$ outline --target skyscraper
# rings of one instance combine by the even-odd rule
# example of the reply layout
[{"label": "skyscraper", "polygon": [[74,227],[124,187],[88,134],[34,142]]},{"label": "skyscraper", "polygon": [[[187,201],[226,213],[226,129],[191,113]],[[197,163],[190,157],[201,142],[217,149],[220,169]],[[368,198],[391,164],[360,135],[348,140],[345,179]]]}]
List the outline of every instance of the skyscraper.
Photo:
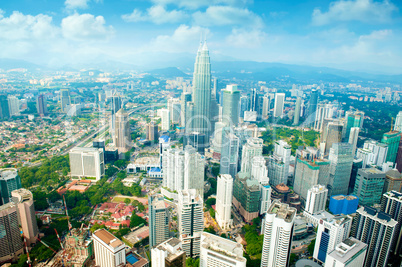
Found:
[{"label": "skyscraper", "polygon": [[358,209],[357,214],[353,221],[353,237],[367,244],[368,244],[367,252],[364,266],[375,267],[386,267],[391,252],[392,242],[394,238],[397,222],[388,214],[381,212],[377,212],[377,210],[373,208],[365,206]]},{"label": "skyscraper", "polygon": [[308,190],[305,208],[305,211],[309,212],[310,214],[314,214],[322,212],[325,210],[328,194],[328,190],[325,186],[321,185],[314,185],[313,187]]},{"label": "skyscraper", "polygon": [[248,174],[249,175],[251,174],[252,162],[253,157],[258,156],[262,156],[262,154],[263,140],[258,138],[249,138],[248,140],[247,138],[247,142],[243,147],[242,151],[241,166],[241,171]]},{"label": "skyscraper", "polygon": [[151,249],[161,243],[168,239],[169,239],[170,233],[169,217],[168,210],[165,204],[163,196],[155,194],[148,197],[149,211],[149,244]]},{"label": "skyscraper", "polygon": [[325,262],[325,266],[329,266],[344,267],[355,266],[357,267],[364,266],[364,261],[366,256],[367,250],[367,244],[364,243],[352,237],[347,239],[336,245],[335,249],[328,253]]},{"label": "skyscraper", "polygon": [[124,153],[128,151],[131,147],[131,139],[129,123],[128,119],[128,115],[124,109],[125,108],[121,108],[115,115],[115,130],[114,143],[119,152]]},{"label": "skyscraper", "polygon": [[294,120],[293,124],[296,125],[300,124],[299,123],[300,116],[301,112],[301,104],[302,100],[301,97],[297,97],[295,104]]},{"label": "skyscraper", "polygon": [[237,125],[239,121],[240,107],[240,91],[238,91],[237,86],[238,85],[227,85],[226,89],[223,90],[223,112],[222,121],[228,126],[234,125],[235,126]]},{"label": "skyscraper", "polygon": [[383,194],[390,191],[402,192],[402,175],[397,169],[393,169],[388,171],[387,170],[383,190]]},{"label": "skyscraper", "polygon": [[240,142],[239,138],[233,133],[231,132],[230,128],[223,128],[222,135],[222,142],[220,164],[220,174],[230,174],[234,178],[238,171],[239,154]]},{"label": "skyscraper", "polygon": [[158,116],[161,117],[161,130],[164,131],[169,131],[170,127],[171,120],[170,117],[170,113],[169,109],[162,108],[157,111]]},{"label": "skyscraper", "polygon": [[311,115],[314,120],[315,117],[315,113],[317,109],[318,99],[318,91],[314,89],[311,91],[310,98],[308,108],[308,114],[309,118]]},{"label": "skyscraper", "polygon": [[16,96],[12,95],[8,95],[7,100],[8,98],[8,103],[10,116],[13,116],[20,115],[19,108],[19,100]]},{"label": "skyscraper", "polygon": [[330,166],[330,181],[329,196],[336,195],[348,195],[348,189],[353,162],[352,146],[348,143],[334,143],[331,148],[329,156]]},{"label": "skyscraper", "polygon": [[8,203],[0,206],[0,227],[1,231],[0,238],[0,262],[5,262],[11,260],[17,260],[19,255],[23,254],[23,243],[21,237],[19,226],[18,218],[17,207],[12,201]]},{"label": "skyscraper", "polygon": [[0,119],[6,119],[10,117],[9,105],[8,103],[7,96],[5,95],[0,95]]},{"label": "skyscraper", "polygon": [[402,111],[399,111],[396,117],[394,125],[394,129],[392,130],[402,132]]},{"label": "skyscraper", "polygon": [[61,89],[60,92],[60,96],[61,110],[62,112],[66,112],[66,106],[71,105],[71,103],[69,91],[68,89]]},{"label": "skyscraper", "polygon": [[379,204],[381,199],[382,192],[385,180],[385,173],[375,168],[368,168],[366,169],[359,169],[357,175],[355,183],[353,195],[357,196],[359,199],[359,204],[361,205],[370,206],[374,204]]},{"label": "skyscraper", "polygon": [[72,177],[82,178],[85,177],[90,177],[95,178],[96,181],[100,180],[103,175],[105,174],[105,170],[104,155],[103,149],[99,148],[74,147],[69,153],[71,174]]},{"label": "skyscraper", "polygon": [[216,206],[216,219],[219,226],[223,229],[227,229],[231,227],[233,221],[231,218],[231,212],[233,193],[233,177],[228,174],[221,174],[218,176],[217,183]]},{"label": "skyscraper", "polygon": [[193,91],[192,100],[194,103],[194,111],[192,123],[192,131],[196,131],[205,134],[208,143],[211,127],[210,104],[211,106],[211,67],[210,63],[209,50],[205,41],[204,44],[200,44],[197,54],[196,60],[194,65],[193,84]]},{"label": "skyscraper", "polygon": [[260,208],[261,190],[259,181],[251,178],[249,174],[243,172],[239,172],[236,176],[233,187],[233,205],[244,219],[247,222],[251,222],[255,218],[259,216]]},{"label": "skyscraper", "polygon": [[191,93],[189,92],[183,92],[181,96],[181,110],[180,108],[181,115],[180,113],[181,121],[181,126],[186,127],[187,125],[186,117],[187,103],[190,102],[191,102]]},{"label": "skyscraper", "polygon": [[32,194],[29,190],[20,188],[11,192],[13,202],[17,206],[18,220],[21,226],[23,234],[26,239],[28,247],[32,243],[36,243],[36,238],[39,234],[35,213],[34,203]]},{"label": "skyscraper", "polygon": [[355,156],[356,152],[357,145],[359,133],[360,132],[360,128],[358,127],[353,127],[350,129],[350,133],[348,143],[352,145],[352,153],[353,157]]},{"label": "skyscraper", "polygon": [[14,190],[20,189],[21,187],[21,180],[17,172],[17,169],[11,168],[6,168],[4,169],[0,169],[0,206],[5,204],[11,201],[11,196],[12,198],[11,192]]},{"label": "skyscraper", "polygon": [[345,133],[345,140],[349,140],[349,139],[351,132],[351,128],[356,127],[360,128],[358,129],[362,129],[362,128],[364,120],[364,112],[358,111],[346,111],[345,116],[345,128],[346,126]]},{"label": "skyscraper", "polygon": [[287,184],[287,180],[289,175],[289,169],[291,150],[291,146],[287,144],[287,142],[283,140],[280,140],[275,142],[274,146],[274,150],[273,154],[269,156],[268,161],[268,175],[270,178],[270,185],[275,186],[282,183]]},{"label": "skyscraper", "polygon": [[240,99],[240,118],[244,118],[244,112],[249,110],[250,108],[250,101],[248,97],[249,96],[241,96]]},{"label": "skyscraper", "polygon": [[325,153],[328,153],[334,143],[339,143],[342,141],[342,137],[343,125],[341,122],[337,121],[332,121],[334,122],[329,122],[324,131],[325,141]]},{"label": "skyscraper", "polygon": [[203,232],[201,236],[201,248],[200,263],[200,267],[209,267],[213,266],[226,267],[246,267],[246,259],[243,255],[243,246],[238,243],[225,238],[221,237],[205,232]]},{"label": "skyscraper", "polygon": [[147,124],[146,129],[146,137],[149,141],[153,142],[158,140],[159,139],[158,126],[154,122],[150,122],[152,123]]},{"label": "skyscraper", "polygon": [[398,131],[389,131],[391,132],[384,133],[381,143],[388,145],[388,151],[386,159],[386,162],[390,162],[395,163],[398,151],[399,143],[401,139],[401,133]]},{"label": "skyscraper", "polygon": [[173,123],[180,123],[181,119],[181,103],[179,99],[173,98],[169,98],[167,103],[167,107],[169,111],[170,115],[170,121]]},{"label": "skyscraper", "polygon": [[263,221],[264,237],[261,260],[261,267],[284,267],[289,266],[289,262],[291,246],[293,234],[294,222],[297,211],[295,208],[290,207],[286,204],[281,203],[277,200],[275,200],[268,209]]},{"label": "skyscraper", "polygon": [[97,229],[92,235],[94,242],[94,251],[96,266],[103,267],[115,267],[125,265],[126,261],[125,244],[119,239],[105,229]]},{"label": "skyscraper", "polygon": [[276,93],[275,96],[274,108],[274,112],[273,116],[276,117],[281,117],[283,115],[284,105],[285,97],[285,93]]},{"label": "skyscraper", "polygon": [[188,190],[183,190],[179,192],[177,210],[178,208],[178,218],[179,238],[182,243],[183,249],[186,253],[186,256],[192,258],[200,256],[200,241],[201,235],[204,229],[203,206],[203,201],[201,196],[196,194],[196,189],[190,189]]},{"label": "skyscraper", "polygon": [[40,94],[37,98],[37,113],[41,116],[46,116],[48,113],[46,99],[44,95],[42,94]]}]

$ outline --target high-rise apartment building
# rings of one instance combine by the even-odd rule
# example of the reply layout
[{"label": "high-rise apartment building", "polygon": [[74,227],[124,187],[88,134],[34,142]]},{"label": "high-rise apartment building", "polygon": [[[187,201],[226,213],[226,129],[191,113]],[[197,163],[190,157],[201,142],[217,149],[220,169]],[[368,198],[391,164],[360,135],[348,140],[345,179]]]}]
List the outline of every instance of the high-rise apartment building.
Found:
[{"label": "high-rise apartment building", "polygon": [[294,222],[297,211],[295,208],[290,207],[286,204],[281,203],[277,200],[275,200],[268,209],[263,221],[263,228],[264,238],[262,250],[261,267],[284,267],[289,266],[290,253],[294,227]]},{"label": "high-rise apartment building", "polygon": [[297,97],[295,104],[294,120],[293,124],[296,125],[300,124],[299,123],[301,111],[301,105],[302,101],[301,97]]},{"label": "high-rise apartment building", "polygon": [[335,114],[336,106],[333,104],[325,102],[324,102],[317,104],[316,114],[315,112],[314,130],[318,131],[322,133],[328,123],[329,122],[334,118]]},{"label": "high-rise apartment building", "polygon": [[131,141],[130,128],[128,119],[128,115],[124,108],[121,108],[115,115],[115,130],[114,143],[117,149],[118,149],[120,153],[124,153],[128,151],[131,147]]},{"label": "high-rise apartment building", "polygon": [[179,238],[182,243],[183,249],[188,257],[194,258],[200,256],[200,241],[201,235],[204,229],[203,202],[203,200],[201,196],[197,194],[195,189],[190,189],[186,190],[179,191],[177,210],[178,210],[178,218]]},{"label": "high-rise apartment building", "polygon": [[192,131],[200,132],[201,134],[205,134],[207,140],[207,144],[209,143],[209,139],[211,127],[211,112],[210,108],[211,104],[211,68],[209,52],[206,42],[204,44],[200,44],[197,54],[196,59],[194,66],[193,83],[193,89],[192,100],[194,104],[194,117],[191,124]]},{"label": "high-rise apartment building", "polygon": [[231,218],[231,212],[233,193],[233,177],[228,174],[221,174],[218,176],[217,183],[216,206],[216,219],[219,226],[223,229],[227,229],[231,227],[233,222]]},{"label": "high-rise apartment building", "polygon": [[17,206],[12,202],[8,203],[0,206],[0,254],[0,262],[4,262],[12,260],[17,260],[19,255],[23,254],[23,243],[21,237],[19,225],[18,218]]},{"label": "high-rise apartment building", "polygon": [[352,237],[349,238],[336,245],[335,249],[328,253],[325,262],[325,266],[338,267],[363,267],[368,245]]},{"label": "high-rise apartment building", "polygon": [[238,171],[239,158],[240,140],[232,131],[230,128],[222,128],[222,144],[221,148],[220,169],[220,174],[230,174],[234,178]]},{"label": "high-rise apartment building", "polygon": [[20,188],[11,192],[13,202],[17,206],[18,220],[20,225],[22,229],[23,234],[26,239],[27,245],[29,245],[36,242],[36,238],[39,234],[35,213],[34,203],[32,194],[29,190]]},{"label": "high-rise apartment building", "polygon": [[92,235],[94,242],[94,251],[96,266],[103,267],[114,267],[121,266],[126,264],[126,256],[125,249],[126,245],[112,234],[105,229],[97,229]]},{"label": "high-rise apartment building", "polygon": [[17,169],[11,168],[3,168],[5,169],[0,169],[0,205],[3,205],[11,201],[11,196],[12,198],[11,192],[14,190],[20,189],[21,187],[21,179],[18,174]]},{"label": "high-rise apartment building", "polygon": [[37,103],[36,101],[37,107],[37,112],[40,116],[44,116],[48,115],[47,105],[45,96],[42,94],[40,94],[37,98]]},{"label": "high-rise apartment building", "polygon": [[402,132],[402,111],[399,111],[396,117],[393,130],[396,131]]},{"label": "high-rise apartment building", "polygon": [[327,254],[333,250],[335,246],[343,241],[348,238],[351,230],[352,223],[352,219],[348,216],[343,215],[330,218],[324,218],[319,221],[316,240],[314,248],[313,258],[322,263],[325,263]]},{"label": "high-rise apartment building", "polygon": [[269,156],[268,163],[268,171],[269,171],[268,175],[270,178],[270,182],[272,186],[275,186],[282,183],[287,184],[287,180],[289,175],[289,169],[291,150],[291,146],[287,144],[287,142],[280,140],[275,142],[273,155]]},{"label": "high-rise apartment building", "polygon": [[147,139],[152,142],[154,142],[159,139],[158,124],[157,126],[154,122],[150,122],[152,123],[147,124],[146,129],[146,139]]},{"label": "high-rise apartment building", "polygon": [[295,171],[294,186],[294,191],[300,195],[303,199],[307,199],[307,193],[309,189],[318,184],[326,186],[329,184],[329,173],[330,161],[317,159],[313,161],[307,160],[303,158],[297,158],[296,161],[297,162]]},{"label": "high-rise apartment building", "polygon": [[183,250],[182,244],[180,240],[176,238],[171,238],[151,249],[151,258],[152,266],[163,267],[186,267],[186,254]]},{"label": "high-rise apartment building", "polygon": [[217,236],[207,232],[203,232],[201,236],[201,248],[200,263],[200,267],[246,267],[246,259],[243,255],[243,246],[238,243],[222,237]]},{"label": "high-rise apartment building", "polygon": [[170,119],[170,113],[169,109],[163,108],[157,111],[158,116],[161,118],[161,130],[164,131],[169,131],[170,127],[171,120]]},{"label": "high-rise apartment building", "polygon": [[309,212],[310,214],[314,214],[322,212],[325,210],[328,194],[328,190],[325,186],[321,185],[314,185],[313,187],[308,190],[305,208],[305,211]]},{"label": "high-rise apartment building", "polygon": [[362,159],[362,164],[363,168],[366,168],[368,164],[369,165],[374,165],[380,167],[386,162],[386,158],[388,153],[388,146],[385,144],[377,142],[373,140],[368,140],[363,143],[364,144],[363,148],[359,148],[356,153],[356,157]]},{"label": "high-rise apartment building", "polygon": [[276,117],[282,117],[283,115],[284,105],[285,97],[285,93],[277,93],[275,94],[274,111],[273,116]]},{"label": "high-rise apartment building", "polygon": [[352,146],[348,143],[334,143],[331,148],[329,154],[330,168],[329,172],[330,178],[330,182],[329,195],[341,195],[339,194],[348,195],[348,189],[353,162],[353,157]]},{"label": "high-rise apartment building", "polygon": [[245,143],[242,150],[241,167],[241,171],[250,175],[251,174],[252,162],[253,157],[258,156],[262,156],[262,154],[263,140],[258,138],[248,138],[246,145]]},{"label": "high-rise apartment building", "polygon": [[6,119],[10,117],[9,105],[8,103],[7,96],[5,95],[0,95],[0,119]]},{"label": "high-rise apartment building", "polygon": [[155,194],[148,197],[149,213],[149,242],[150,248],[154,247],[168,239],[169,239],[170,233],[169,216],[169,212],[165,204],[164,199],[162,195]]},{"label": "high-rise apartment building", "polygon": [[223,104],[222,121],[228,126],[232,125],[236,126],[237,125],[239,121],[240,109],[240,92],[237,88],[237,85],[227,85],[226,89],[223,90]]},{"label": "high-rise apartment building", "polygon": [[20,115],[19,106],[19,100],[16,96],[12,95],[9,95],[7,96],[9,109],[10,116],[15,116]]},{"label": "high-rise apartment building", "polygon": [[170,98],[167,103],[167,107],[169,111],[170,115],[170,121],[173,123],[180,123],[181,119],[181,103],[179,99],[174,98]]},{"label": "high-rise apartment building", "polygon": [[388,146],[388,150],[386,160],[386,162],[390,162],[395,163],[397,155],[399,144],[399,143],[401,139],[401,133],[398,131],[391,131],[384,134],[382,138],[381,143],[385,144]]},{"label": "high-rise apartment building", "polygon": [[357,214],[353,221],[352,236],[368,245],[364,266],[377,267],[383,267],[387,266],[388,261],[393,243],[396,228],[397,222],[389,215],[383,212],[379,212],[375,209],[370,207],[362,207],[357,210]]},{"label": "high-rise apartment building", "polygon": [[71,101],[70,96],[69,89],[61,89],[60,92],[60,98],[61,110],[62,112],[66,112],[67,111],[66,108],[67,106],[71,105]]},{"label": "high-rise apartment building", "polygon": [[359,199],[359,204],[362,205],[369,206],[380,203],[383,188],[385,180],[385,173],[375,168],[369,168],[367,169],[359,169],[357,175],[355,183],[353,195],[357,196]]},{"label": "high-rise apartment building", "polygon": [[357,145],[359,133],[360,132],[360,128],[358,127],[353,127],[350,129],[350,133],[348,143],[352,145],[352,153],[353,157],[355,156],[356,152]]},{"label": "high-rise apartment building", "polygon": [[69,151],[70,164],[71,176],[74,177],[81,178],[85,177],[90,178],[95,178],[96,181],[100,180],[105,173],[104,154],[103,149],[79,147],[75,147]]},{"label": "high-rise apartment building", "polygon": [[259,216],[260,206],[261,190],[259,181],[251,178],[249,174],[243,172],[239,172],[236,177],[234,181],[233,190],[233,204],[243,218],[247,222],[251,222],[255,218]]}]

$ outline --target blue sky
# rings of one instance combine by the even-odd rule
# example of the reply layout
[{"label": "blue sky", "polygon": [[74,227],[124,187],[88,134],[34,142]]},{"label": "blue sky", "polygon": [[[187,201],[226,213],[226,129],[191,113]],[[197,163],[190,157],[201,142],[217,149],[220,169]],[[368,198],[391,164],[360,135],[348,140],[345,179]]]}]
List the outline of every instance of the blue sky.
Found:
[{"label": "blue sky", "polygon": [[195,55],[201,35],[206,36],[213,60],[237,59],[334,67],[344,69],[390,73],[402,73],[402,0],[312,0],[308,1],[288,0],[208,0],[67,0],[63,1],[51,0],[17,0],[9,1],[1,0],[0,5],[0,58],[17,58],[51,66],[107,60],[119,61],[136,65],[149,65],[159,60],[170,60],[174,66],[174,59],[184,55]]}]

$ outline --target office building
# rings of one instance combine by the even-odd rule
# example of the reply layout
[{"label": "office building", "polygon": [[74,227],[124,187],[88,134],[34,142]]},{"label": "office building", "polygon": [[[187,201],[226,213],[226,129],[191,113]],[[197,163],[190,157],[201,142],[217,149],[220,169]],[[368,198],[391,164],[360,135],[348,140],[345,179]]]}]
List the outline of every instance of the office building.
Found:
[{"label": "office building", "polygon": [[181,96],[181,100],[180,119],[181,121],[180,125],[184,127],[186,127],[187,123],[186,122],[186,115],[187,103],[192,101],[190,92],[183,92]]},{"label": "office building", "polygon": [[402,132],[402,111],[399,111],[396,117],[393,130],[396,131]]},{"label": "office building", "polygon": [[239,172],[236,177],[234,181],[233,190],[233,205],[243,218],[247,222],[251,222],[255,218],[259,216],[260,208],[260,201],[261,193],[260,184],[257,179],[252,179],[249,174],[243,172]]},{"label": "office building", "polygon": [[201,236],[201,248],[200,263],[200,267],[246,267],[246,259],[243,255],[243,246],[238,243],[222,237],[217,236],[207,232],[203,232]]},{"label": "office building", "polygon": [[183,250],[182,244],[180,240],[176,238],[171,238],[151,249],[151,258],[152,266],[163,267],[186,267],[186,254]]},{"label": "office building", "polygon": [[402,194],[398,191],[391,191],[384,193],[382,198],[381,205],[381,211],[391,216],[392,219],[398,222],[395,228],[395,235],[391,249],[391,262],[395,265],[400,265],[402,258],[402,234],[401,230],[402,226]]},{"label": "office building", "polygon": [[270,182],[272,186],[275,186],[282,183],[287,184],[287,180],[289,175],[289,169],[291,150],[291,146],[287,144],[288,143],[282,140],[274,142],[274,150],[273,155],[270,155],[268,159],[268,171],[269,171],[268,175],[270,178]]},{"label": "office building", "polygon": [[38,115],[43,116],[49,115],[48,114],[47,105],[45,96],[42,94],[40,94],[37,98],[37,103],[36,101],[37,107],[37,111]]},{"label": "office building", "polygon": [[258,156],[262,156],[262,154],[263,140],[258,138],[248,138],[246,145],[245,143],[242,150],[241,167],[241,171],[250,175],[251,174],[252,162],[253,157]]},{"label": "office building", "polygon": [[308,108],[308,116],[314,118],[315,118],[315,113],[317,109],[318,99],[318,91],[314,89],[311,91],[310,98]]},{"label": "office building", "polygon": [[159,139],[158,125],[157,125],[153,122],[149,123],[148,123],[146,127],[146,139],[152,142],[154,142]]},{"label": "office building", "polygon": [[22,229],[23,234],[26,240],[28,246],[33,243],[36,243],[39,232],[36,219],[35,212],[33,197],[32,193],[29,190],[20,188],[11,192],[13,202],[17,207],[18,221]]},{"label": "office building", "polygon": [[189,145],[195,148],[199,153],[204,154],[205,148],[209,146],[209,143],[207,143],[207,138],[205,134],[202,134],[198,132],[192,132],[183,136],[183,146],[185,146]]},{"label": "office building", "polygon": [[284,105],[285,97],[285,93],[277,93],[275,94],[274,111],[273,116],[276,117],[282,117],[283,115]]},{"label": "office building", "polygon": [[16,116],[20,115],[19,106],[19,100],[16,96],[10,95],[7,96],[8,102],[9,112],[10,116]]},{"label": "office building", "polygon": [[17,169],[11,168],[2,168],[4,169],[0,169],[0,205],[3,205],[11,201],[11,196],[12,198],[11,192],[14,190],[20,189],[21,187],[21,179],[18,174]]},{"label": "office building", "polygon": [[334,143],[339,143],[342,141],[342,137],[343,125],[341,122],[333,121],[334,122],[329,122],[324,131],[325,141],[325,153],[328,153],[332,147]]},{"label": "office building", "polygon": [[325,186],[321,185],[314,185],[313,187],[308,190],[305,208],[305,211],[309,212],[310,214],[314,214],[322,212],[325,210],[326,203],[328,195],[328,190]]},{"label": "office building", "polygon": [[351,230],[352,223],[352,219],[348,216],[336,216],[332,218],[325,218],[321,219],[318,225],[317,234],[316,240],[314,248],[313,258],[322,263],[325,263],[326,257],[328,253],[335,249],[335,246],[343,241],[348,238]]},{"label": "office building", "polygon": [[359,198],[359,205],[370,206],[381,203],[380,202],[383,188],[385,180],[385,173],[375,168],[369,168],[367,169],[359,169],[357,175],[353,194]]},{"label": "office building", "polygon": [[346,111],[345,116],[345,140],[349,140],[352,128],[356,127],[360,129],[362,129],[364,120],[364,112],[360,111]]},{"label": "office building", "polygon": [[0,240],[0,262],[4,262],[12,260],[17,260],[19,255],[23,254],[23,243],[21,237],[18,219],[18,215],[17,206],[12,202],[8,203],[0,206],[0,227],[1,231]]},{"label": "office building", "polygon": [[254,158],[253,156],[252,162],[251,177],[256,180],[260,183],[266,185],[264,184],[269,184],[268,171],[268,169],[266,165],[266,161],[264,157],[262,156],[255,156]]},{"label": "office building", "polygon": [[344,196],[346,195],[335,195],[337,196],[332,196],[330,199],[329,208],[330,212],[334,214],[342,214],[347,215],[355,213],[357,209],[359,203],[359,199],[355,196],[351,195]]},{"label": "office building", "polygon": [[119,151],[120,153],[124,153],[131,149],[132,143],[131,145],[130,125],[129,127],[128,115],[124,108],[121,108],[115,115],[115,129],[114,142],[115,146]]},{"label": "office building", "polygon": [[94,242],[94,248],[95,262],[97,266],[102,267],[115,267],[127,264],[126,263],[126,258],[125,247],[126,245],[112,234],[105,229],[97,229],[92,235]]},{"label": "office building", "polygon": [[334,143],[331,148],[329,153],[330,169],[329,173],[330,177],[330,182],[331,186],[329,189],[329,195],[341,195],[339,194],[348,195],[348,189],[353,162],[353,158],[352,147],[349,143]]},{"label": "office building", "polygon": [[222,142],[220,162],[220,174],[230,174],[234,178],[238,171],[240,140],[229,128],[223,128],[222,133]]},{"label": "office building", "polygon": [[399,144],[401,139],[401,133],[398,131],[391,131],[384,134],[382,138],[381,143],[385,144],[388,146],[388,150],[387,154],[386,161],[387,162],[395,163],[398,151]]},{"label": "office building", "polygon": [[263,98],[263,102],[262,115],[262,119],[264,120],[268,119],[268,115],[269,115],[271,99],[270,99],[269,95],[264,95]]},{"label": "office building", "polygon": [[248,97],[249,96],[241,96],[240,99],[240,118],[244,118],[244,113],[250,109],[250,101]]},{"label": "office building", "polygon": [[382,212],[378,212],[375,208],[367,207],[362,207],[357,210],[357,214],[353,220],[353,231],[352,236],[358,240],[368,245],[364,266],[383,267],[387,266],[388,260],[391,255],[391,250],[394,238],[397,222],[388,214]]},{"label": "office building", "polygon": [[386,174],[385,181],[383,189],[383,194],[386,192],[392,191],[401,192],[402,190],[402,175],[397,169],[393,169],[386,172]]},{"label": "office building", "polygon": [[232,225],[233,221],[231,218],[231,212],[233,193],[233,177],[228,174],[221,174],[218,176],[217,183],[216,206],[216,220],[219,226],[224,230],[230,228]]},{"label": "office building", "polygon": [[[225,123],[219,121],[215,123],[213,136],[212,145],[214,152],[221,153],[222,148],[223,132],[225,127],[226,127]],[[229,129],[230,131],[230,128]]]},{"label": "office building", "polygon": [[70,105],[71,105],[71,101],[70,96],[69,89],[61,89],[60,92],[60,98],[61,110],[62,112],[66,112],[66,107]]},{"label": "office building", "polygon": [[362,167],[365,168],[369,165],[370,166],[374,165],[375,166],[382,167],[382,165],[386,162],[386,158],[388,153],[388,146],[385,144],[380,143],[373,140],[368,140],[364,142],[364,144],[363,148],[361,148],[357,149],[356,156],[357,158],[362,159]]},{"label": "office building", "polygon": [[171,118],[169,109],[163,108],[157,111],[158,116],[161,118],[161,130],[164,131],[169,131],[170,127],[170,123],[171,123],[170,118],[170,116]]},{"label": "office building", "polygon": [[350,177],[349,185],[348,189],[348,193],[349,195],[353,193],[358,170],[362,168],[363,166],[363,160],[358,158],[355,158],[353,161],[351,174]]},{"label": "office building", "polygon": [[179,238],[182,243],[183,249],[185,252],[187,257],[194,258],[200,256],[200,242],[201,234],[204,229],[203,200],[201,196],[197,194],[195,189],[189,189],[180,191],[179,192],[177,209],[178,211],[178,222]]},{"label": "office building", "polygon": [[325,266],[338,267],[363,267],[368,245],[352,237],[349,238],[336,245],[335,249],[328,253],[325,262]]},{"label": "office building", "polygon": [[222,121],[228,126],[232,125],[236,126],[237,125],[239,121],[240,107],[240,92],[237,88],[237,85],[227,85],[226,89],[222,90],[223,92],[223,104]]},{"label": "office building", "polygon": [[173,98],[169,98],[167,104],[167,109],[169,110],[170,116],[170,121],[173,123],[180,123],[181,117],[181,103],[179,99]]},{"label": "office building", "polygon": [[350,129],[350,133],[348,143],[352,145],[352,153],[353,157],[355,156],[357,147],[358,138],[360,130],[361,129],[357,127],[353,127]]},{"label": "office building", "polygon": [[396,161],[396,165],[395,167],[398,171],[402,173],[402,137],[401,140],[399,143],[397,155]]},{"label": "office building", "polygon": [[200,44],[197,54],[196,59],[194,66],[193,83],[193,87],[192,100],[194,103],[194,117],[191,124],[192,131],[195,131],[205,135],[207,139],[205,144],[209,144],[209,139],[211,128],[211,83],[211,66],[210,62],[209,51],[206,42],[204,44]]},{"label": "office building", "polygon": [[169,212],[165,204],[164,199],[162,195],[155,194],[148,197],[149,213],[149,242],[150,248],[154,247],[168,239],[170,235],[170,231]]},{"label": "office building", "polygon": [[92,178],[97,181],[101,179],[101,177],[105,174],[105,170],[104,157],[103,149],[91,148],[79,147],[75,147],[69,151],[70,164],[71,176],[79,179],[84,178]]},{"label": "office building", "polygon": [[320,132],[321,133],[323,132],[327,124],[331,121],[332,121],[335,115],[337,107],[333,104],[325,102],[318,104],[315,114],[314,129],[315,130]]},{"label": "office building", "polygon": [[10,117],[9,105],[8,103],[7,96],[5,95],[0,95],[0,119],[6,119]]},{"label": "office building", "polygon": [[325,160],[321,160],[317,159],[313,161],[307,160],[303,158],[297,158],[296,163],[294,183],[294,191],[299,194],[302,199],[307,199],[307,194],[309,189],[318,184],[328,186],[329,182],[330,182],[329,177],[329,169],[330,165],[329,161]]},{"label": "office building", "polygon": [[286,204],[281,203],[278,201],[274,201],[269,208],[262,223],[263,227],[264,238],[262,250],[261,263],[261,267],[284,267],[289,266],[290,253],[294,227],[294,222],[297,211],[295,208],[290,207]]},{"label": "office building", "polygon": [[297,97],[295,104],[294,120],[293,125],[298,125],[299,123],[300,116],[301,112],[301,105],[302,101],[301,97]]}]

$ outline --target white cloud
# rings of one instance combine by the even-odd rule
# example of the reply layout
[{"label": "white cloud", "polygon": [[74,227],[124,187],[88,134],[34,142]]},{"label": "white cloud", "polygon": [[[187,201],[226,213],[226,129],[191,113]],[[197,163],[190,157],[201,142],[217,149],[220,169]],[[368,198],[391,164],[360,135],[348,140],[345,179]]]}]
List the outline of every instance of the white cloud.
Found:
[{"label": "white cloud", "polygon": [[152,41],[150,47],[147,48],[151,50],[170,52],[194,52],[194,47],[189,47],[188,43],[193,43],[197,44],[199,42],[201,35],[209,36],[210,32],[208,29],[197,26],[190,27],[186,25],[180,25],[174,32],[172,35],[161,35]]},{"label": "white cloud", "polygon": [[146,14],[144,14],[139,10],[135,8],[131,14],[122,15],[122,19],[128,22],[150,21],[156,24],[171,23],[175,23],[179,22],[188,17],[188,15],[183,11],[176,10],[168,11],[161,5],[156,5],[148,8]]},{"label": "white cloud", "polygon": [[251,0],[153,0],[151,1],[159,5],[164,5],[173,4],[179,6],[177,7],[192,9],[197,9],[201,7],[209,6],[214,5],[221,4],[233,6],[244,6],[249,3],[253,1]]},{"label": "white cloud", "polygon": [[227,41],[228,45],[237,47],[242,48],[256,48],[261,47],[261,46],[267,39],[268,35],[264,32],[260,30],[255,30],[249,31],[242,29],[233,29],[231,34],[226,38],[226,43]]},{"label": "white cloud", "polygon": [[314,25],[323,25],[328,24],[334,21],[358,21],[375,23],[382,22],[387,22],[391,20],[392,13],[397,10],[398,10],[396,6],[387,0],[383,0],[382,2],[375,2],[372,0],[338,0],[340,1],[335,1],[330,4],[328,12],[323,12],[318,8],[314,9],[312,16],[312,21]]},{"label": "white cloud", "polygon": [[114,30],[112,26],[105,26],[105,20],[103,16],[95,16],[91,14],[78,14],[76,13],[63,19],[61,25],[63,36],[68,39],[79,41],[80,40],[103,40],[108,39],[114,34]]},{"label": "white cloud", "polygon": [[0,16],[0,39],[17,40],[37,40],[48,39],[56,35],[58,31],[57,27],[52,24],[52,17],[46,15],[40,14],[35,16],[29,15],[25,15],[15,10],[9,17]]},{"label": "white cloud", "polygon": [[210,26],[214,25],[221,26],[228,25],[251,26],[254,28],[260,28],[263,24],[262,20],[259,16],[252,12],[247,9],[240,8],[227,6],[212,6],[207,8],[205,12],[198,11],[193,14],[193,18],[196,24],[204,26]]},{"label": "white cloud", "polygon": [[66,8],[69,9],[84,9],[88,8],[88,4],[90,0],[66,0],[65,3]]}]

